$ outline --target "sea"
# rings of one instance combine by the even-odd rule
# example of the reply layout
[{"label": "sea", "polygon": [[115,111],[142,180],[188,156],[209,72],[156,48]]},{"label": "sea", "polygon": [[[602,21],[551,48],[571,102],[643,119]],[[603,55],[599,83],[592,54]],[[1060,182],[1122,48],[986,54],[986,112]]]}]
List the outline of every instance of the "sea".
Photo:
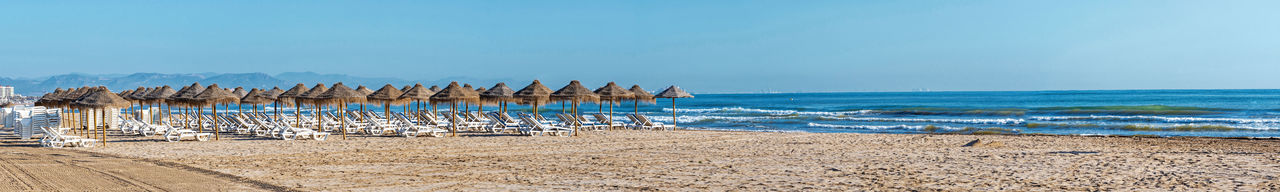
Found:
[{"label": "sea", "polygon": [[[674,109],[675,120],[683,127],[751,131],[787,132],[916,134],[925,133],[998,134],[1025,134],[1030,133],[1076,135],[1200,136],[1215,137],[1280,137],[1280,90],[1090,90],[1086,91],[986,91],[964,92],[877,92],[831,93],[727,94],[699,94],[694,98],[677,99],[673,109],[670,99],[660,99],[654,104],[639,103],[640,111],[656,120],[670,122]],[[631,112],[634,104],[622,104],[625,112]]]},{"label": "sea", "polygon": [[[658,99],[656,103],[635,103],[631,101],[580,104],[579,109],[582,113],[608,113],[610,105],[618,120],[627,121],[623,114],[638,112],[660,122],[671,123],[673,116],[678,126],[685,129],[722,130],[770,132],[858,133],[920,134],[931,133],[980,134],[1047,134],[1070,135],[1169,136],[1236,137],[1280,137],[1280,90],[1087,90],[1081,91],[864,92],[828,93],[712,94],[695,94],[694,98],[676,98],[674,108],[670,99]],[[567,104],[555,103],[539,107],[539,111],[548,117],[570,108]],[[533,111],[529,106],[509,105],[511,113]],[[381,111],[378,106],[368,105],[366,109]],[[485,111],[492,111],[495,106],[486,106]]]}]

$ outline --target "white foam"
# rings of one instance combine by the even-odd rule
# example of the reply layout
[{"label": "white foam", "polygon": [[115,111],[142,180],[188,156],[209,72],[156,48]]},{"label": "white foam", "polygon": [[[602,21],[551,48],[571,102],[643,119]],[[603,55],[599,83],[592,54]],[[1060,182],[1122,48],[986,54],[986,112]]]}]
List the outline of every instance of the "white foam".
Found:
[{"label": "white foam", "polygon": [[975,124],[1014,125],[1025,123],[1025,119],[1008,118],[992,119],[927,119],[905,118],[882,118],[860,117],[848,117],[846,118],[839,118],[844,120],[863,121],[890,122],[918,122],[941,123],[952,123]]},{"label": "white foam", "polygon": [[1110,119],[1121,120],[1139,120],[1156,121],[1172,123],[1223,123],[1246,124],[1273,124],[1280,123],[1280,119],[1255,119],[1233,118],[1213,118],[1191,117],[1175,117],[1153,116],[1125,116],[1103,115],[1094,115],[1090,116],[1039,116],[1029,117],[1029,119],[1041,121],[1053,121],[1076,120],[1106,120]]},{"label": "white foam", "polygon": [[[849,129],[863,129],[876,130],[897,129],[923,130],[928,126],[922,125],[837,125],[831,124],[813,123],[811,122],[807,124],[810,127],[832,128]],[[961,128],[952,127],[946,126],[934,126],[941,129],[954,130],[960,130]]]},{"label": "white foam", "polygon": [[[682,116],[677,116],[678,123],[691,123],[706,120],[724,120],[738,122],[747,122],[765,119],[774,119],[770,117],[753,116],[755,117],[748,116],[746,117],[716,116],[702,115],[684,115]],[[671,122],[671,117],[669,116],[652,115],[648,117],[652,120],[662,122]]]},{"label": "white foam", "polygon": [[[679,113],[708,113],[729,112],[752,113],[758,113],[774,115],[803,115],[826,116],[858,115],[872,113],[872,110],[865,110],[842,112],[811,111],[783,110],[758,109],[738,107],[727,107],[723,108],[703,108],[681,109],[674,110]],[[666,112],[672,112],[671,108],[663,108],[662,110]]]}]

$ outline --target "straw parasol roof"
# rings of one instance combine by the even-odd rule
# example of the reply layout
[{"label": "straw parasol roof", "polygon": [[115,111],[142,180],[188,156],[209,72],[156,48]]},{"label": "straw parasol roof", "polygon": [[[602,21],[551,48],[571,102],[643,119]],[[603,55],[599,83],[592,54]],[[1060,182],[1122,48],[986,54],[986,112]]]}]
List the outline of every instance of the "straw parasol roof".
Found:
[{"label": "straw parasol roof", "polygon": [[225,89],[219,88],[217,84],[213,84],[209,86],[202,92],[193,97],[194,101],[202,105],[207,104],[214,104],[212,105],[227,103],[234,103],[239,102],[241,97]]},{"label": "straw parasol roof", "polygon": [[398,97],[404,93],[397,89],[391,84],[387,84],[378,90],[366,96],[366,100],[374,102],[385,103],[396,103],[399,101]]},{"label": "straw parasol roof", "polygon": [[429,97],[432,102],[457,102],[461,101],[466,102],[478,102],[480,97],[478,93],[473,90],[466,88],[462,86],[459,86],[457,82],[451,82],[450,84],[440,91]]},{"label": "straw parasol roof", "polygon": [[133,90],[126,90],[116,93],[116,95],[127,100],[132,100],[130,99],[125,97],[132,94]]},{"label": "straw parasol roof", "polygon": [[252,105],[272,103],[274,100],[269,98],[267,94],[261,89],[253,88],[245,96],[241,98],[239,103],[244,104],[248,104]]},{"label": "straw parasol roof", "polygon": [[655,98],[690,98],[695,97],[690,94],[686,92],[678,87],[673,85],[669,87],[665,90],[655,96]]},{"label": "straw parasol roof", "polygon": [[329,89],[322,83],[318,83],[309,90],[298,97],[310,103],[318,105],[323,103],[323,99],[322,94]]},{"label": "straw parasol roof", "polygon": [[207,89],[197,82],[189,86],[183,88],[178,91],[169,98],[169,100],[182,105],[199,105],[199,101],[194,99],[196,95],[197,95]]},{"label": "straw parasol roof", "polygon": [[551,98],[555,100],[564,101],[596,102],[601,98],[589,89],[581,85],[580,81],[574,80],[569,84],[562,88],[551,94]]},{"label": "straw parasol roof", "polygon": [[177,92],[170,87],[171,86],[165,85],[163,87],[157,88],[146,95],[145,99],[149,101],[158,103],[163,102],[171,96]]},{"label": "straw parasol roof", "polygon": [[441,88],[435,85],[432,86],[428,89],[433,92],[438,92],[442,90]]},{"label": "straw parasol roof", "polygon": [[60,97],[59,105],[66,107],[71,107],[74,102],[78,99],[82,97],[87,95],[92,89],[88,86],[84,87],[78,88],[68,92]]},{"label": "straw parasol roof", "polygon": [[333,85],[333,87],[329,89],[317,97],[321,98],[319,102],[334,104],[359,103],[366,101],[366,94],[361,93],[346,86],[340,82]]},{"label": "straw parasol roof", "polygon": [[366,96],[373,93],[374,91],[366,87],[367,86],[360,85],[359,87],[354,90]]},{"label": "straw parasol roof", "polygon": [[513,96],[514,98],[519,99],[522,104],[533,104],[537,105],[544,104],[549,102],[552,91],[541,83],[539,80],[534,80],[531,84],[514,93]]},{"label": "straw parasol roof", "polygon": [[427,100],[431,98],[436,92],[427,89],[420,84],[415,84],[414,86],[400,95],[397,99],[401,100],[402,102],[406,102],[414,100]]},{"label": "straw parasol roof", "polygon": [[295,101],[301,100],[303,94],[309,90],[303,83],[298,83],[293,87],[277,96],[278,100],[284,102],[289,103]]},{"label": "straw parasol roof", "polygon": [[399,90],[402,92],[406,92],[412,87],[409,85],[405,85],[407,86],[402,86],[404,87]]},{"label": "straw parasol roof", "polygon": [[[362,85],[360,85],[354,90],[357,92],[361,94],[362,95],[367,96],[373,93],[374,91]],[[360,102],[363,103],[368,103],[370,102],[366,99],[364,102]]]},{"label": "straw parasol roof", "polygon": [[598,95],[600,99],[604,100],[615,101],[634,98],[634,93],[617,85],[613,82],[609,82],[604,86],[597,89],[592,92]]},{"label": "straw parasol roof", "polygon": [[655,100],[654,95],[643,89],[638,85],[634,85],[628,90],[632,92],[634,97],[629,100],[651,103],[656,103],[656,98]]},{"label": "straw parasol roof", "polygon": [[139,88],[129,95],[125,97],[125,98],[133,100],[142,101],[147,100],[146,96],[151,92],[155,90],[154,88],[140,87]]},{"label": "straw parasol roof", "polygon": [[123,108],[128,107],[132,104],[126,100],[111,92],[105,87],[98,87],[96,88],[90,88],[87,95],[80,97],[73,102],[73,106],[80,108],[94,109],[115,108]]},{"label": "straw parasol roof", "polygon": [[33,103],[33,105],[38,106],[52,107],[56,106],[51,99],[55,99],[53,98],[62,93],[64,90],[60,89],[62,88],[58,88],[54,91],[49,93],[46,93],[40,97],[37,101]]},{"label": "straw parasol roof", "polygon": [[231,92],[240,98],[241,98],[245,97],[248,93],[249,92],[241,87],[237,87]]},{"label": "straw parasol roof", "polygon": [[503,83],[498,83],[490,89],[484,91],[480,91],[480,96],[482,101],[488,102],[509,101],[519,101],[514,96],[515,91],[510,88]]},{"label": "straw parasol roof", "polygon": [[278,87],[273,87],[272,89],[264,91],[262,93],[264,97],[273,100],[277,100],[279,96],[285,92],[285,91],[281,89]]}]

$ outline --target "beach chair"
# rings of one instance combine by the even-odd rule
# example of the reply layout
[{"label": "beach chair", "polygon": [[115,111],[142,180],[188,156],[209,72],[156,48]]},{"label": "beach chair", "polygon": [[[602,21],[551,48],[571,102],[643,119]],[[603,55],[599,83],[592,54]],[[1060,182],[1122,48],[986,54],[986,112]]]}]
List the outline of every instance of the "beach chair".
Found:
[{"label": "beach chair", "polygon": [[350,116],[345,116],[345,115],[340,118],[345,124],[347,126],[343,128],[348,134],[354,134],[359,132],[360,131],[369,129],[370,123],[360,122],[354,119]]},{"label": "beach chair", "polygon": [[528,115],[526,116],[521,116],[522,121],[526,124],[531,126],[529,133],[530,136],[540,136],[544,134],[555,136],[559,136],[566,137],[572,135],[572,129],[567,128],[538,122],[534,116]]},{"label": "beach chair", "polygon": [[57,148],[68,147],[91,147],[95,146],[99,140],[82,138],[78,136],[71,136],[63,135],[63,133],[48,127],[40,126],[41,131],[44,132],[43,137],[39,141],[40,146],[45,147]]},{"label": "beach chair", "polygon": [[321,131],[311,130],[313,129],[291,127],[293,126],[287,124],[273,123],[272,125],[276,127],[274,130],[278,131],[272,135],[284,140],[296,140],[307,139],[321,141],[326,140],[330,133]]},{"label": "beach chair", "polygon": [[578,115],[569,114],[566,116],[572,117],[581,125],[584,127],[591,129],[598,130],[603,130],[607,128],[608,126],[607,124],[599,123],[587,120],[584,116]]},{"label": "beach chair", "polygon": [[618,127],[624,127],[627,126],[623,123],[619,122],[615,122],[606,115],[604,114],[598,113],[594,113],[593,116],[596,120],[597,124],[601,124],[609,126]]},{"label": "beach chair", "polygon": [[441,137],[445,136],[448,130],[442,129],[434,126],[426,125],[417,125],[411,122],[406,116],[396,113],[394,118],[402,124],[398,131],[402,136],[409,137],[426,136],[437,137]]},{"label": "beach chair", "polygon": [[489,131],[493,133],[501,133],[509,131],[515,131],[524,134],[531,127],[527,126],[523,126],[522,124],[508,122],[503,120],[499,112],[492,112],[488,114],[494,120],[490,121]]},{"label": "beach chair", "polygon": [[185,139],[189,139],[197,141],[208,141],[213,134],[211,133],[199,133],[194,130],[175,127],[169,127],[163,135],[164,139],[169,142],[177,142],[181,141]]},{"label": "beach chair", "polygon": [[666,125],[665,125],[660,122],[654,122],[649,120],[649,118],[643,115],[639,114],[635,114],[634,117],[641,123],[642,127],[647,129],[666,130],[674,130],[674,126]]}]

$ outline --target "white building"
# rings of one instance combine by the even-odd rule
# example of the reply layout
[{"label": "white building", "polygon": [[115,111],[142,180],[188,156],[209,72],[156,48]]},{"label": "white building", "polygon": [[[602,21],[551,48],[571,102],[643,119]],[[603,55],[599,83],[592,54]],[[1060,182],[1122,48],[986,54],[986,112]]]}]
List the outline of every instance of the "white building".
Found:
[{"label": "white building", "polygon": [[10,86],[0,86],[0,98],[4,98],[16,96],[14,93],[14,88]]}]

